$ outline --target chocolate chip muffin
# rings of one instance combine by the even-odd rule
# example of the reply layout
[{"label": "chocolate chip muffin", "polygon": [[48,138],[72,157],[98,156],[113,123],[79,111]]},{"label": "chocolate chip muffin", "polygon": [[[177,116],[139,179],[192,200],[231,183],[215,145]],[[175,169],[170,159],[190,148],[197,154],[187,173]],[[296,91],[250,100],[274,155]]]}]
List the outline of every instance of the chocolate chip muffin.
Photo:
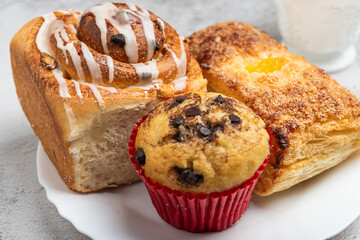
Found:
[{"label": "chocolate chip muffin", "polygon": [[264,122],[247,106],[236,100],[217,93],[203,92],[194,92],[178,96],[161,102],[138,128],[135,144],[135,161],[143,168],[145,176],[154,182],[177,191],[193,193],[208,193],[219,192],[230,189],[241,184],[252,177],[265,160],[269,153],[269,136]]}]

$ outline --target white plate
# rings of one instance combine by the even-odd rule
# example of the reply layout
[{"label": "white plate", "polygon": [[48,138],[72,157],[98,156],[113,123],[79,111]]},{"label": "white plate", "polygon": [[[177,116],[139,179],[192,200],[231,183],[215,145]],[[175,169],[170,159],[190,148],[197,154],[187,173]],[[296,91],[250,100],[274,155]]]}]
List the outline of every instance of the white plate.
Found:
[{"label": "white plate", "polygon": [[207,233],[195,234],[175,229],[160,219],[152,205],[143,183],[138,183],[93,193],[83,194],[74,192],[68,189],[59,176],[55,168],[39,143],[37,154],[37,166],[39,182],[45,188],[48,198],[57,208],[61,216],[70,221],[78,230],[94,239],[169,239],[173,240],[180,239],[220,239],[224,240],[229,239],[290,239],[294,240],[313,239],[324,239],[335,235],[354,221],[360,214],[360,150],[341,164],[323,173],[288,190],[265,197],[253,196],[247,210],[239,221],[229,229],[218,233]]}]

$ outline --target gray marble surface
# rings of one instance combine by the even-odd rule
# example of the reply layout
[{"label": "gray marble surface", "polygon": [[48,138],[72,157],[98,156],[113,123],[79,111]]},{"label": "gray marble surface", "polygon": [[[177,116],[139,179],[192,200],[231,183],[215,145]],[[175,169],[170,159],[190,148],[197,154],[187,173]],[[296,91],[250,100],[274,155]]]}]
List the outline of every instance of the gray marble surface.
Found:
[{"label": "gray marble surface", "polygon": [[[61,10],[73,8],[79,10],[83,10],[99,2],[99,0],[59,0],[55,1],[39,0],[0,0],[0,53],[1,57],[0,70],[2,81],[0,89],[0,240],[5,239],[88,239],[88,237],[78,232],[71,223],[61,217],[54,206],[47,200],[45,191],[38,183],[35,158],[38,141],[22,111],[17,99],[15,88],[12,79],[9,57],[8,46],[12,37],[19,28],[32,18],[53,10]],[[145,1],[134,0],[133,2],[151,10],[166,20],[183,35],[186,36],[197,30],[220,21],[233,20],[248,22],[280,40],[280,38],[276,23],[277,19],[276,10],[271,0],[258,0],[254,1],[236,0],[219,1],[213,0],[199,0],[195,1],[189,0],[178,1],[174,0],[151,0]],[[360,239],[360,218],[331,239],[335,240],[346,239]],[[341,83],[360,96],[360,89],[356,88],[353,81],[360,81],[360,77],[355,77],[354,80]],[[350,69],[352,75],[360,76],[359,69],[360,62],[359,57]],[[334,77],[346,79],[345,73],[337,73]],[[360,44],[356,44],[359,53]]]}]

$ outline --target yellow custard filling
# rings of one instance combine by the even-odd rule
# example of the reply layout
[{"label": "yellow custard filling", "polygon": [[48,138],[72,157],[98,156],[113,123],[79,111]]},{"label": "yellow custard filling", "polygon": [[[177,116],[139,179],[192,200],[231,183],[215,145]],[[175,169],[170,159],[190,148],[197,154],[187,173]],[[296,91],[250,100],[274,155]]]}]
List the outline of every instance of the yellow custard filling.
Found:
[{"label": "yellow custard filling", "polygon": [[253,63],[249,64],[245,64],[245,68],[250,74],[254,72],[263,73],[267,74],[276,71],[280,71],[284,64],[284,62],[282,58],[276,57],[275,58],[270,56],[266,59],[262,59]]}]

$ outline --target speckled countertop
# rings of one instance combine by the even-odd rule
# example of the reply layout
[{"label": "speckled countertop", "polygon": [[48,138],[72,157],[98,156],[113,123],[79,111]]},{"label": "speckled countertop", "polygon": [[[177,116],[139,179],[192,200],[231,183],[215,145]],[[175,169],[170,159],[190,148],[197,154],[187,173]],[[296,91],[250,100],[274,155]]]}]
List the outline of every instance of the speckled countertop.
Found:
[{"label": "speckled countertop", "polygon": [[[11,72],[8,46],[12,37],[19,28],[34,17],[53,10],[64,10],[72,8],[79,10],[83,10],[99,2],[99,0],[57,0],[53,1],[41,0],[0,0],[0,7],[0,72],[1,76],[0,99],[0,240],[5,239],[88,239],[88,237],[78,232],[71,223],[61,217],[54,206],[47,200],[45,190],[40,186],[37,177],[35,157],[38,141],[22,111],[17,98]],[[277,19],[276,10],[271,0],[254,0],[250,1],[238,0],[217,1],[213,0],[199,0],[195,1],[189,0],[178,1],[174,0],[134,0],[133,2],[153,11],[167,21],[185,37],[195,31],[220,21],[234,20],[247,22],[261,29],[279,40],[280,38],[276,23]],[[360,81],[360,61],[359,54],[356,62],[348,69],[333,76],[360,98],[360,89],[355,87],[354,81]],[[349,239],[360,239],[360,218],[336,236],[331,240]],[[360,51],[360,46],[358,42],[356,50]]]}]

